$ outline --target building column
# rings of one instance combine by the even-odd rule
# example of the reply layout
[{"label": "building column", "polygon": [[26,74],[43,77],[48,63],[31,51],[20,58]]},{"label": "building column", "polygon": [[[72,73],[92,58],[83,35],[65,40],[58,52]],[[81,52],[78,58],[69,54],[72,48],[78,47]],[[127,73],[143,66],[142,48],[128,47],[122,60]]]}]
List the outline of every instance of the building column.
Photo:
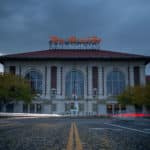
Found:
[{"label": "building column", "polygon": [[47,83],[46,87],[47,86],[46,94],[46,98],[49,99],[50,99],[51,87],[50,89],[51,81],[51,67],[49,66],[47,66],[47,78],[46,85]]},{"label": "building column", "polygon": [[88,71],[87,73],[88,67],[86,65],[85,69],[84,78],[84,99],[87,99],[88,97]]},{"label": "building column", "polygon": [[27,110],[28,108],[27,112],[30,113],[30,104],[26,104],[28,105]]},{"label": "building column", "polygon": [[91,99],[92,99],[92,67],[90,66],[88,66],[88,94],[89,94],[88,98]]},{"label": "building column", "polygon": [[57,99],[61,98],[61,67],[59,66],[57,66],[57,94],[56,98],[59,98]]},{"label": "building column", "polygon": [[146,80],[145,77],[145,67],[146,66],[142,65],[140,67],[140,85],[145,85],[146,81],[144,80]]},{"label": "building column", "polygon": [[20,66],[18,65],[16,65],[16,70],[15,74],[19,76],[20,74],[20,70],[19,72]]},{"label": "building column", "polygon": [[130,86],[134,86],[134,73],[133,66],[130,66],[129,68],[130,80]]},{"label": "building column", "polygon": [[112,104],[112,113],[114,116],[115,112],[115,104]]},{"label": "building column", "polygon": [[119,107],[119,114],[122,113],[122,109],[120,108],[122,108],[120,103],[119,105],[118,103]]},{"label": "building column", "polygon": [[106,67],[108,66],[102,66],[102,94],[105,98],[107,95],[107,70],[106,72],[107,68]]},{"label": "building column", "polygon": [[38,113],[36,112],[37,108],[37,104],[34,104],[34,113]]},{"label": "building column", "polygon": [[65,99],[65,95],[66,97],[65,92],[66,88],[65,90],[66,86],[66,72],[65,74],[66,70],[65,72],[65,66],[63,66],[62,71],[62,98]]},{"label": "building column", "polygon": [[102,82],[102,66],[99,66],[98,71],[98,95],[100,99],[103,94],[103,87],[104,89]]}]

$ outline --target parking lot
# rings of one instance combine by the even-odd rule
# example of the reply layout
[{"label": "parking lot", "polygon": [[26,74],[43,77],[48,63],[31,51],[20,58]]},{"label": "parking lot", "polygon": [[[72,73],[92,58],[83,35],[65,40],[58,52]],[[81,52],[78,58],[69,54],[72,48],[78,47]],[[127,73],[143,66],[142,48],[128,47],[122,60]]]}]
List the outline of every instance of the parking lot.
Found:
[{"label": "parking lot", "polygon": [[86,118],[52,117],[47,118],[22,118],[0,119],[0,150],[51,150],[69,150],[76,148],[76,149],[93,150],[137,150],[146,150],[150,149],[150,119],[125,119],[121,120],[116,118]]}]

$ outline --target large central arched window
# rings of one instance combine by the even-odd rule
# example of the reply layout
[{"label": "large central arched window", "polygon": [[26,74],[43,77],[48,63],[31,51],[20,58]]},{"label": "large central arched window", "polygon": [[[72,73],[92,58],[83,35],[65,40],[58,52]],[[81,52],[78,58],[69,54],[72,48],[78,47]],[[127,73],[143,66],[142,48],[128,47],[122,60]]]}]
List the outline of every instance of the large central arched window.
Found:
[{"label": "large central arched window", "polygon": [[84,79],[83,75],[80,71],[74,70],[70,72],[66,75],[66,97],[71,98],[75,98],[79,99],[83,97],[84,95]]},{"label": "large central arched window", "polygon": [[25,77],[30,83],[32,90],[37,93],[42,94],[42,76],[40,72],[34,70],[29,72],[25,75]]},{"label": "large central arched window", "polygon": [[119,71],[114,71],[110,72],[107,76],[107,95],[110,96],[115,96],[121,93],[125,88],[125,78],[123,73]]}]

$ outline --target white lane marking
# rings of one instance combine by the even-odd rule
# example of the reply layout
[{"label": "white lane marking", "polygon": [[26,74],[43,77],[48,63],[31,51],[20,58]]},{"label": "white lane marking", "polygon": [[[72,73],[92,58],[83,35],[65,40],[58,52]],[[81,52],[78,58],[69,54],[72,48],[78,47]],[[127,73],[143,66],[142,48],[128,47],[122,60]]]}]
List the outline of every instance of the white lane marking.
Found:
[{"label": "white lane marking", "polygon": [[88,128],[91,130],[108,130],[106,129],[110,130],[114,130],[119,131],[123,129],[119,129],[107,128]]},{"label": "white lane marking", "polygon": [[104,124],[112,126],[121,128],[130,130],[143,133],[148,134],[150,134],[150,132],[143,131],[138,129],[130,128],[118,125],[115,124],[105,123]]}]

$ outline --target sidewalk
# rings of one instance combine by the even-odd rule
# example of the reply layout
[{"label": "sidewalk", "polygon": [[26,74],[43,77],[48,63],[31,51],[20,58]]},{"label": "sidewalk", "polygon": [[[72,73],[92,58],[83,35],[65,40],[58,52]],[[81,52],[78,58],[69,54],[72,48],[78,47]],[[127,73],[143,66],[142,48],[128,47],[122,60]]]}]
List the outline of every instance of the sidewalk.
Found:
[{"label": "sidewalk", "polygon": [[31,113],[2,113],[4,112],[0,113],[0,118],[3,117],[29,117],[27,118],[33,117],[31,118],[36,117],[34,118],[39,117],[41,118],[42,116],[42,118],[45,117],[59,117],[62,115],[56,114],[39,114],[35,113],[37,114]]}]

